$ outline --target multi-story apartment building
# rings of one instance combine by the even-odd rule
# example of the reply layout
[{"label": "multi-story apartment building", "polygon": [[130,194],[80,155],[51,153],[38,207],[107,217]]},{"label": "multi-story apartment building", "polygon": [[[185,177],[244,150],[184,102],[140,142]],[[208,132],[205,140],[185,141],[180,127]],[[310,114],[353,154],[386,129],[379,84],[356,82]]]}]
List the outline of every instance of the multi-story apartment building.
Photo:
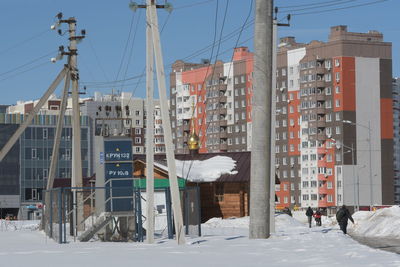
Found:
[{"label": "multi-story apartment building", "polygon": [[395,194],[395,203],[400,205],[400,78],[393,78],[393,89],[392,93],[393,97],[393,122],[394,138],[393,136],[394,144],[394,172]]},{"label": "multi-story apartment building", "polygon": [[[40,203],[42,199],[42,190],[46,188],[50,164],[56,126],[56,115],[37,115],[30,126],[26,129],[12,149],[0,164],[0,166],[7,168],[1,170],[0,182],[4,185],[3,189],[8,191],[8,202],[6,203],[0,203],[0,208],[6,204],[5,208],[12,208],[14,213],[19,211],[20,218],[27,218],[32,204]],[[65,116],[64,121],[64,127],[61,139],[58,166],[57,164],[56,178],[70,178],[72,166],[72,135],[71,116]],[[93,155],[92,150],[92,139],[89,118],[82,115],[81,120],[82,172],[84,177],[88,177],[92,176],[94,172],[92,162]],[[23,114],[5,114],[3,112],[0,116],[0,134],[2,137],[1,148],[15,131],[24,118]]]},{"label": "multi-story apartment building", "polygon": [[[80,99],[81,115],[90,117],[93,131],[92,136],[101,134],[110,135],[126,135],[130,134],[133,140],[133,149],[134,153],[141,154],[145,153],[146,104],[146,100],[139,98],[132,97],[132,93],[123,92],[120,94],[108,94],[104,95],[99,92],[95,92],[94,97]],[[155,153],[165,153],[165,148],[159,100],[154,100],[155,124]],[[38,100],[33,101],[18,101],[16,105],[9,106],[6,113],[13,114],[24,114],[31,111]],[[53,94],[39,112],[39,114],[53,115],[57,115],[62,101]],[[72,103],[69,98],[66,112],[67,116],[71,114]]]},{"label": "multi-story apartment building", "polygon": [[251,110],[253,54],[245,47],[240,47],[235,49],[232,62],[225,63],[218,61],[215,65],[186,63],[182,61],[176,61],[173,65],[170,80],[170,102],[173,137],[177,153],[188,153],[187,140],[189,135],[190,119],[194,117],[196,130],[200,139],[200,153],[234,151],[248,151],[250,147],[251,127]]},{"label": "multi-story apartment building", "polygon": [[[382,33],[374,31],[366,33],[347,32],[347,26],[332,26],[328,42],[313,41],[308,44],[296,43],[294,37],[281,38],[277,57],[276,84],[275,159],[276,172],[282,182],[277,189],[278,205],[284,207],[291,207],[295,206],[329,208],[344,204],[351,206],[367,206],[393,203],[393,130],[391,68],[391,43],[384,42]],[[177,61],[172,67],[171,80],[171,117],[176,153],[188,153],[185,144],[189,131],[189,121],[193,116],[201,144],[200,153],[205,152],[238,151],[251,149],[251,111],[253,56],[246,48],[241,47],[235,49],[232,63],[218,62],[214,65],[194,64]]]}]

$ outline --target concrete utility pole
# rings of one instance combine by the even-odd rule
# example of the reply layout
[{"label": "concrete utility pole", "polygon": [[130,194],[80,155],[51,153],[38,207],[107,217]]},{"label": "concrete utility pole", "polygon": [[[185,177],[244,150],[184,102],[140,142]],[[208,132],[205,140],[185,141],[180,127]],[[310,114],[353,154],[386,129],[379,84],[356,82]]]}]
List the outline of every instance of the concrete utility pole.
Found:
[{"label": "concrete utility pole", "polygon": [[70,75],[69,70],[66,74],[65,79],[63,94],[62,98],[60,111],[58,117],[55,136],[54,141],[51,160],[47,184],[47,190],[49,190],[53,188],[54,181],[56,174],[58,159],[59,150],[64,118],[68,100],[68,96],[70,84]]},{"label": "concrete utility pole", "polygon": [[[71,76],[72,86],[72,146],[73,144],[72,151],[72,172],[71,187],[83,187],[81,150],[81,138],[80,117],[79,94],[78,82],[79,76],[77,66],[77,41],[78,39],[76,35],[76,22],[75,18],[69,18],[67,23],[69,24],[70,46],[69,45],[70,56],[69,60]],[[76,206],[76,210],[74,218],[75,220],[76,231],[83,230],[83,225],[79,223],[83,221],[83,193],[78,193],[74,189],[74,202]]]},{"label": "concrete utility pole", "polygon": [[[155,0],[147,0],[146,5],[139,5],[133,2],[128,5],[134,11],[138,8],[146,8],[148,12],[146,12],[147,16],[147,26],[150,27],[153,46],[152,48],[154,53],[155,58],[157,78],[159,94],[163,129],[166,149],[166,153],[170,187],[176,237],[178,244],[185,244],[185,236],[184,232],[182,211],[181,204],[178,181],[176,173],[176,166],[172,138],[172,134],[169,113],[168,101],[166,91],[166,84],[164,67],[161,48],[160,37],[157,13],[156,8],[163,8],[170,12],[171,6],[167,3],[164,5],[158,5]],[[150,131],[148,127],[146,131]],[[148,165],[146,169],[150,169]]]},{"label": "concrete utility pole", "polygon": [[270,235],[270,201],[271,193],[270,189],[271,161],[271,125],[272,80],[273,20],[272,16],[273,4],[273,0],[256,0],[255,29],[255,36],[254,45],[255,49],[254,70],[254,89],[253,93],[252,128],[251,174],[250,189],[250,222],[249,237],[253,239],[268,238]]},{"label": "concrete utility pole", "polygon": [[[151,22],[149,21],[150,15],[150,9],[146,7],[146,88],[147,110],[146,153],[146,193],[147,201],[146,205],[147,209],[147,216],[146,239],[147,243],[154,243],[154,167],[153,169],[154,161],[154,104],[153,97],[154,93],[153,70],[154,61],[153,52],[153,42],[151,28]],[[151,5],[151,1],[147,0],[147,5]]]}]

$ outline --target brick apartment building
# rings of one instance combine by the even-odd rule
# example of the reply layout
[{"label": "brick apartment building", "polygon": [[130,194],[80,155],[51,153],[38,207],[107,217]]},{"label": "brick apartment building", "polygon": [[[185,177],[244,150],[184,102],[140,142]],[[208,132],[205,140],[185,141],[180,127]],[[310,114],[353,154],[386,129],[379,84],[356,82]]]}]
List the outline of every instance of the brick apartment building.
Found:
[{"label": "brick apartment building", "polygon": [[[331,31],[327,42],[313,41],[307,44],[296,43],[294,36],[280,39],[277,57],[276,81],[275,165],[281,184],[277,187],[278,205],[282,207],[306,206],[326,208],[343,205],[366,207],[372,205],[390,204],[394,202],[392,76],[391,43],[384,42],[382,33],[374,31],[363,33],[347,32],[347,26],[334,26]],[[172,127],[176,153],[189,153],[186,144],[192,116],[201,142],[200,153],[251,150],[251,113],[253,54],[245,47],[239,47],[234,50],[233,62],[224,63],[219,61],[214,65],[187,63],[179,60],[173,64],[170,80],[170,99]]]}]

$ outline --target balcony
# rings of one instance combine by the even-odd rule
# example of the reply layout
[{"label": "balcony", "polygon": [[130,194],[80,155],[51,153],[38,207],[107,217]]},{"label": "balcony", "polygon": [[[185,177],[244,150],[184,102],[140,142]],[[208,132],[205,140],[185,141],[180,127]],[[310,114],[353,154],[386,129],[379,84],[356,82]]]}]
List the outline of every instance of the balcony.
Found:
[{"label": "balcony", "polygon": [[219,99],[219,103],[223,103],[223,104],[227,103],[227,96],[220,96]]},{"label": "balcony", "polygon": [[188,124],[184,124],[183,127],[183,131],[187,132],[190,131],[190,125]]},{"label": "balcony", "polygon": [[219,90],[223,92],[226,92],[227,88],[227,84],[220,84],[218,87]]},{"label": "balcony", "polygon": [[323,94],[317,94],[316,99],[318,101],[325,101],[325,95]]},{"label": "balcony", "polygon": [[326,69],[322,66],[317,66],[316,68],[316,72],[318,75],[322,75],[325,74]]},{"label": "balcony", "polygon": [[227,126],[227,120],[220,120],[220,126],[225,127]]},{"label": "balcony", "polygon": [[221,144],[220,145],[220,150],[223,151],[227,151],[228,149],[228,145],[225,143]]},{"label": "balcony", "polygon": [[320,88],[325,87],[325,81],[323,80],[317,80],[316,83],[316,87]]},{"label": "balcony", "polygon": [[318,128],[325,128],[326,126],[326,121],[322,119],[321,120],[317,120],[317,124],[316,122]]},{"label": "balcony", "polygon": [[225,139],[227,138],[227,132],[223,131],[225,132],[220,132],[220,138]]},{"label": "balcony", "polygon": [[325,174],[318,174],[318,180],[321,181],[326,181],[328,176]]},{"label": "balcony", "polygon": [[316,109],[316,113],[319,114],[325,114],[326,112],[325,107],[317,107]]},{"label": "balcony", "polygon": [[224,115],[228,114],[227,113],[227,109],[225,108],[220,108],[219,110],[219,114]]},{"label": "balcony", "polygon": [[324,197],[324,198],[318,201],[318,207],[322,208],[327,207],[327,197]]},{"label": "balcony", "polygon": [[322,195],[326,195],[328,192],[327,186],[326,184],[324,185],[320,187],[319,186],[318,192],[321,196],[322,193]]}]

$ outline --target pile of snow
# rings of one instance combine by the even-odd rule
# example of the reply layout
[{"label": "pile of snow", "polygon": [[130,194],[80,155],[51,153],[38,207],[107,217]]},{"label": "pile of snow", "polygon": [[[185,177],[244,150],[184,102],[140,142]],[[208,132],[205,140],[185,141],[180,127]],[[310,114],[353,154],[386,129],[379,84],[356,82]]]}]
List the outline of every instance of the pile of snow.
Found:
[{"label": "pile of snow", "polygon": [[249,217],[242,217],[240,218],[230,218],[226,219],[218,218],[213,218],[207,221],[206,223],[202,224],[202,234],[205,235],[248,235],[249,223]]},{"label": "pile of snow", "polygon": [[[220,175],[229,174],[233,175],[237,174],[236,167],[236,161],[229,157],[225,156],[216,156],[209,159],[201,161],[200,160],[188,161],[184,161],[176,160],[176,168],[177,176],[184,178],[192,182],[212,182],[216,180],[222,176]],[[155,163],[156,166],[163,169],[163,170],[168,171],[167,167],[161,164]]]},{"label": "pile of snow", "polygon": [[18,220],[14,221],[4,220],[0,220],[0,231],[27,231],[25,230],[34,231],[39,229],[40,220]]},{"label": "pile of snow", "polygon": [[400,239],[400,206],[393,206],[393,207],[381,209],[374,211],[361,211],[357,212],[352,216],[355,222],[353,226],[350,222],[349,232],[354,235],[360,236],[385,238]]}]

